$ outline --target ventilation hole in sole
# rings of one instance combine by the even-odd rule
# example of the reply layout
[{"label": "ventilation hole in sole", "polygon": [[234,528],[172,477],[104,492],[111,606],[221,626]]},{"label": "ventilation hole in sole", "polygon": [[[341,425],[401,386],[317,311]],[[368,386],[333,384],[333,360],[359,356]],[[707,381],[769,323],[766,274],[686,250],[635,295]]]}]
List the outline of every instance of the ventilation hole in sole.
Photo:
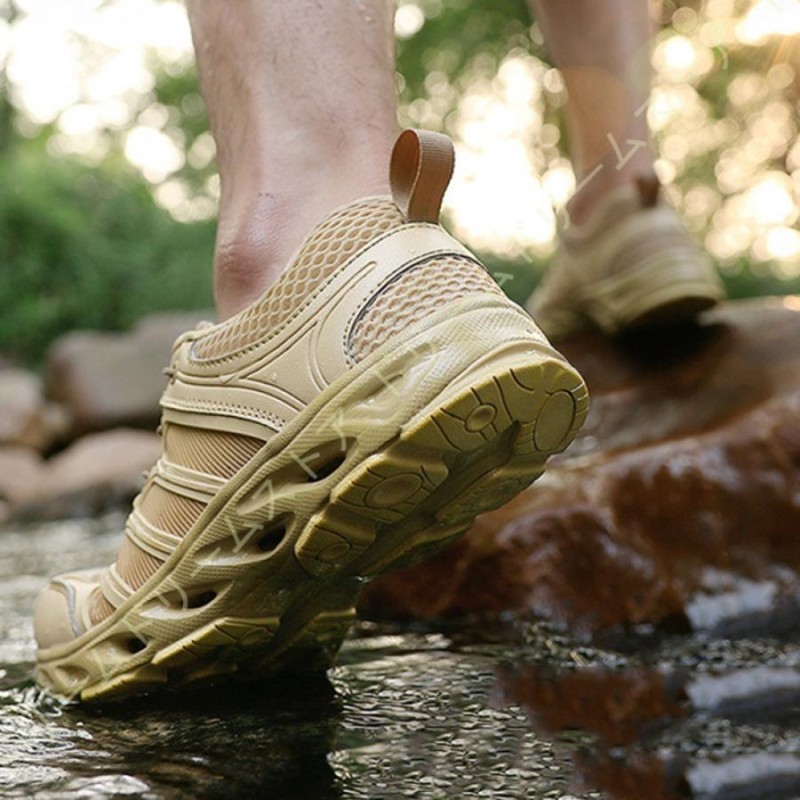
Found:
[{"label": "ventilation hole in sole", "polygon": [[333,474],[344,462],[346,457],[344,454],[340,454],[325,463],[315,471],[316,477],[311,478],[312,482],[323,480]]},{"label": "ventilation hole in sole", "polygon": [[207,590],[200,593],[189,595],[186,602],[186,607],[192,609],[202,608],[208,605],[216,599],[217,595],[216,591],[212,590]]},{"label": "ventilation hole in sole", "polygon": [[246,496],[239,501],[237,510],[240,515],[246,517],[260,515],[270,506],[274,491],[283,491],[287,487],[320,482],[330,477],[340,469],[346,461],[356,439],[337,439],[316,447],[299,456],[292,454],[291,461],[270,474],[267,480],[258,485]]},{"label": "ventilation hole in sole", "polygon": [[292,482],[301,483],[310,483],[319,482],[333,475],[345,462],[355,439],[337,439],[318,446],[299,457],[294,456],[294,463],[291,469],[276,477],[276,483]]},{"label": "ventilation hole in sole", "polygon": [[162,609],[177,612],[206,607],[217,598],[219,592],[204,585],[203,587],[192,587],[187,590],[183,589],[177,589],[158,595],[158,606]]},{"label": "ventilation hole in sole", "polygon": [[[281,550],[292,532],[294,523],[294,515],[286,512],[249,529],[237,531],[230,537],[221,542],[215,542],[206,546],[197,553],[197,562],[210,569],[221,567],[266,561],[271,558],[276,551]],[[161,606],[165,604],[174,608],[181,608],[181,599],[177,592],[172,591],[161,597]],[[201,591],[208,591],[209,587],[207,583]],[[224,590],[217,586],[218,595]]]},{"label": "ventilation hole in sole", "polygon": [[287,531],[287,525],[285,521],[280,521],[275,524],[270,525],[262,532],[257,541],[257,548],[262,552],[267,553],[274,552],[282,544],[286,537]]},{"label": "ventilation hole in sole", "polygon": [[124,645],[125,649],[131,654],[137,654],[146,648],[148,643],[144,639],[137,637],[131,637],[125,640]]},{"label": "ventilation hole in sole", "polygon": [[306,454],[299,462],[304,471],[306,482],[319,482],[333,475],[344,463],[350,450],[353,440],[336,440],[317,447],[311,452]]}]

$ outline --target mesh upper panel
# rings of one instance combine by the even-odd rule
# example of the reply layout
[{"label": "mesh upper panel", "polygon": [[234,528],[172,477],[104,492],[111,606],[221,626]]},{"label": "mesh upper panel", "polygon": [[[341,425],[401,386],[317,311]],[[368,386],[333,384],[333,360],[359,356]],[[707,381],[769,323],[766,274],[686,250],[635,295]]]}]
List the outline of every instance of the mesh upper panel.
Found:
[{"label": "mesh upper panel", "polygon": [[164,447],[166,456],[169,461],[196,471],[224,478],[231,478],[248,462],[263,445],[263,441],[252,437],[224,432],[198,429],[169,423],[165,430]]},{"label": "mesh upper panel", "polygon": [[117,566],[120,577],[134,590],[139,589],[157,569],[161,565],[162,561],[149,553],[142,551],[136,544],[126,537],[117,556]]},{"label": "mesh upper panel", "polygon": [[324,280],[377,236],[403,224],[402,214],[391,200],[382,198],[366,198],[337,211],[315,228],[292,263],[275,285],[268,290],[260,301],[233,318],[223,327],[215,330],[195,343],[194,353],[200,359],[212,359],[231,354],[262,339],[271,329],[287,321],[295,311]]},{"label": "mesh upper panel", "polygon": [[[247,436],[197,429],[171,424],[165,427],[164,441],[165,455],[172,463],[224,478],[232,478],[264,444],[261,440]],[[205,503],[176,494],[154,483],[148,487],[141,500],[139,511],[146,521],[158,529],[181,536],[187,533],[205,508]],[[116,561],[119,575],[134,591],[141,587],[162,563],[159,559],[142,550],[131,539],[125,538]],[[90,618],[93,624],[98,624],[113,613],[114,607],[99,590],[95,590],[90,601]]]},{"label": "mesh upper panel", "polygon": [[108,618],[114,612],[115,608],[106,598],[98,586],[93,591],[89,599],[89,617],[92,625],[96,625]]},{"label": "mesh upper panel", "polygon": [[[155,484],[151,484],[143,496],[139,509],[142,516],[153,526],[176,535],[185,535],[205,508],[205,503],[175,494]],[[141,550],[136,544],[126,537],[119,552],[116,563],[119,575],[132,589],[137,590],[156,571],[162,562],[157,558]],[[112,614],[115,609],[99,588],[91,595],[89,616],[93,624],[97,624]]]},{"label": "mesh upper panel", "polygon": [[350,341],[353,357],[357,360],[363,359],[380,346],[389,337],[442,307],[442,302],[449,302],[479,292],[503,293],[495,281],[483,268],[469,259],[458,256],[447,256],[430,260],[406,272],[377,294],[355,325]]},{"label": "mesh upper panel", "polygon": [[156,484],[152,484],[145,493],[140,506],[140,513],[150,524],[159,529],[176,535],[182,536],[186,534],[205,508],[203,502],[172,493]]}]

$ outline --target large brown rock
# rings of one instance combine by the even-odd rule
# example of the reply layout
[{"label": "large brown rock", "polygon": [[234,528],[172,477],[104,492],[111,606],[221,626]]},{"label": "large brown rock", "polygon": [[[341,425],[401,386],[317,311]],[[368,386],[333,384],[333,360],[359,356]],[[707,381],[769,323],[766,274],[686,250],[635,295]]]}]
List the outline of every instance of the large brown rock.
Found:
[{"label": "large brown rock", "polygon": [[199,313],[173,313],[146,317],[130,333],[109,333],[89,331],[78,331],[64,335],[52,345],[47,358],[46,379],[48,395],[67,407],[73,421],[73,435],[120,426],[152,428],[157,424],[159,413],[159,399],[166,383],[162,371],[169,362],[172,345],[177,336],[194,326],[203,315]]},{"label": "large brown rock", "polygon": [[[90,516],[109,510],[127,506],[143,483],[143,472],[153,466],[160,453],[160,438],[154,433],[138,430],[119,429],[85,436],[65,450],[47,461],[23,463],[18,453],[16,463],[19,470],[23,465],[28,470],[25,481],[22,476],[5,495],[10,507],[10,515],[17,520],[38,520]],[[0,450],[0,469],[3,464],[3,454]],[[0,481],[0,499],[3,494],[3,483]]]},{"label": "large brown rock", "polygon": [[798,592],[800,561],[800,297],[728,304],[704,318],[700,326],[635,336],[616,344],[588,334],[561,348],[585,377],[592,395],[592,407],[585,429],[567,453],[553,460],[544,478],[503,508],[479,518],[467,536],[429,562],[379,579],[365,593],[361,610],[375,616],[438,618],[473,613],[494,615],[507,610],[543,616],[586,632],[617,624],[654,621],[691,612],[690,598],[701,592],[724,593],[745,579],[769,583],[774,591]]},{"label": "large brown rock", "polygon": [[42,471],[42,459],[39,453],[31,448],[20,446],[1,446],[0,451],[0,502],[2,506],[0,510],[0,522],[10,515],[14,507],[22,504],[37,491]]},{"label": "large brown rock", "polygon": [[64,435],[68,427],[68,420],[63,408],[53,403],[48,402],[44,399],[40,378],[26,370],[0,365],[0,445],[24,446],[44,451]]}]

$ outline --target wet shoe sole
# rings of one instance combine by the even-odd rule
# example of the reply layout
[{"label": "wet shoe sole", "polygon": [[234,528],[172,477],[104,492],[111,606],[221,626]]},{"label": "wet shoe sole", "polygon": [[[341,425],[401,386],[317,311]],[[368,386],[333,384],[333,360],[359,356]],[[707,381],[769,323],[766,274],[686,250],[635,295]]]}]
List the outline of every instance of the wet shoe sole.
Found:
[{"label": "wet shoe sole", "polygon": [[284,670],[328,668],[352,620],[357,595],[366,582],[380,574],[425,559],[462,535],[479,513],[501,506],[541,475],[548,457],[565,449],[578,433],[588,409],[588,396],[581,377],[550,347],[525,335],[508,336],[520,322],[507,317],[492,333],[498,344],[487,353],[483,342],[457,345],[459,322],[451,323],[448,348],[431,341],[410,342],[377,377],[363,375],[320,409],[311,409],[304,429],[276,454],[274,444],[222,492],[197,529],[132,602],[92,632],[91,641],[61,652],[40,653],[40,680],[57,694],[83,700],[110,699],[166,686],[180,688],[223,679],[251,679]]}]

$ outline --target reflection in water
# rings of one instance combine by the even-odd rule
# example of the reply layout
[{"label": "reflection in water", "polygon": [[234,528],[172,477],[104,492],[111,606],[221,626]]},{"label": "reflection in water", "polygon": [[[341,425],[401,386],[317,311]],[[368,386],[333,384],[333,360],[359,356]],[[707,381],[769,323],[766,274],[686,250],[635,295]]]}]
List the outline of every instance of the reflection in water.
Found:
[{"label": "reflection in water", "polygon": [[797,613],[770,614],[765,591],[750,583],[726,584],[727,600],[700,595],[686,612],[695,632],[677,635],[651,629],[606,636],[592,646],[580,645],[539,625],[472,626],[435,633],[400,631],[364,624],[345,646],[340,664],[325,677],[217,689],[99,707],[64,707],[38,693],[30,679],[33,650],[28,610],[44,574],[85,562],[87,550],[102,564],[116,547],[119,518],[94,523],[63,523],[0,535],[0,796],[11,798],[246,798],[251,797],[377,800],[402,797],[585,800],[598,797],[652,800],[692,797],[698,800],[790,798],[800,796],[800,652]]},{"label": "reflection in water", "polygon": [[[326,759],[333,740],[338,710],[330,684],[324,679],[313,686],[305,684],[300,691],[287,685],[193,695],[156,702],[110,706],[101,709],[63,708],[41,696],[31,687],[18,686],[3,693],[6,706],[2,715],[4,797],[73,797],[105,797],[109,795],[182,797],[189,786],[201,797],[285,796],[338,797],[334,775]],[[148,794],[157,787],[157,795]]]},{"label": "reflection in water", "polygon": [[[525,706],[537,731],[564,743],[582,731],[581,749],[573,751],[573,760],[585,786],[598,787],[617,800],[676,800],[689,797],[699,800],[795,800],[800,794],[800,648],[797,637],[799,617],[794,615],[794,636],[777,639],[764,616],[760,639],[722,639],[702,633],[691,637],[652,638],[637,649],[630,640],[612,663],[586,664],[581,657],[566,665],[539,658],[515,661],[499,670],[498,696],[504,701]],[[740,607],[748,617],[748,604],[729,603],[728,622],[735,628],[732,609]],[[787,634],[786,616],[776,614],[776,632]]]}]

